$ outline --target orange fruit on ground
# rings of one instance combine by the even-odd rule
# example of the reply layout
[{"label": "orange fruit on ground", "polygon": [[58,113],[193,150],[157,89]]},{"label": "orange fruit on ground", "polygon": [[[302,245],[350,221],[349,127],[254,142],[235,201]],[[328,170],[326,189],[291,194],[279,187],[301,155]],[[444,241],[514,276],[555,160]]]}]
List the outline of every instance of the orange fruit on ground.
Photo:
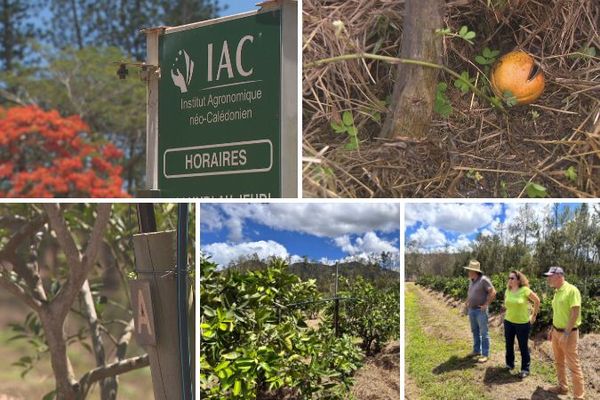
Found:
[{"label": "orange fruit on ground", "polygon": [[500,97],[506,97],[506,92],[510,92],[516,98],[517,104],[522,105],[531,103],[538,99],[542,93],[545,85],[544,73],[531,56],[523,51],[513,51],[502,56],[493,67],[490,80],[492,88],[495,94]]}]

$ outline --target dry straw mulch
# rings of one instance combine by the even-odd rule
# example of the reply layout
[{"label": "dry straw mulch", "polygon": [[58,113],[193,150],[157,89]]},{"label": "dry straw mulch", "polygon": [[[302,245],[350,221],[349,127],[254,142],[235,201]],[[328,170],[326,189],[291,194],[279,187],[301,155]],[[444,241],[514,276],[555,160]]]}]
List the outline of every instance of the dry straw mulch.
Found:
[{"label": "dry straw mulch", "polygon": [[[448,118],[435,114],[427,139],[398,138],[392,141],[377,139],[382,124],[372,117],[380,114],[383,122],[386,110],[385,99],[392,94],[396,66],[373,60],[356,60],[339,62],[303,69],[303,180],[305,197],[527,197],[526,185],[530,182],[542,185],[550,197],[600,197],[600,0],[459,0],[446,3],[446,25],[456,32],[464,24],[477,33],[473,46],[460,38],[443,37],[444,64],[458,72],[466,70],[480,83],[485,81],[483,68],[473,61],[485,46],[505,53],[518,48],[531,53],[542,66],[546,76],[546,90],[534,105],[509,108],[507,116],[494,109],[484,100],[469,93],[463,94],[455,87],[450,76],[441,72],[438,79],[448,84],[447,93],[454,111]],[[364,52],[396,57],[400,50],[404,4],[403,0],[303,0],[303,63],[341,55]],[[335,134],[329,124],[340,119],[344,111],[352,111],[361,145],[358,150],[345,150],[346,134]],[[582,48],[596,48],[596,57],[581,56]],[[564,174],[570,167],[577,176]]]}]

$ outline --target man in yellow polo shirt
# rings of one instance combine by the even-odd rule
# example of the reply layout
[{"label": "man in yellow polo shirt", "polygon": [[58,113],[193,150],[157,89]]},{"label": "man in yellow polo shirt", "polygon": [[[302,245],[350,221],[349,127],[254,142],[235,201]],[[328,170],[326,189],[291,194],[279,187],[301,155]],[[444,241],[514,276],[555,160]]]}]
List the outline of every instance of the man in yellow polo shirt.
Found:
[{"label": "man in yellow polo shirt", "polygon": [[576,287],[565,280],[564,271],[561,267],[553,266],[544,274],[550,287],[554,288],[555,292],[552,303],[553,315],[553,327],[551,333],[551,338],[558,378],[559,386],[550,388],[549,391],[556,394],[569,394],[566,367],[572,372],[573,390],[574,399],[584,399],[585,393],[585,387],[583,375],[578,353],[579,327],[581,323],[581,293]]}]

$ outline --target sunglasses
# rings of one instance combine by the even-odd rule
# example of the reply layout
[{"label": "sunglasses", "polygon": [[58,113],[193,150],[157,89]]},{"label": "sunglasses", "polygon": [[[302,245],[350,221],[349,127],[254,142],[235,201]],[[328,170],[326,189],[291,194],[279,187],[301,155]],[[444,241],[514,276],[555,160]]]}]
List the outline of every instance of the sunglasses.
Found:
[{"label": "sunglasses", "polygon": [[510,277],[507,279],[512,280],[516,280],[519,278],[515,277]]}]

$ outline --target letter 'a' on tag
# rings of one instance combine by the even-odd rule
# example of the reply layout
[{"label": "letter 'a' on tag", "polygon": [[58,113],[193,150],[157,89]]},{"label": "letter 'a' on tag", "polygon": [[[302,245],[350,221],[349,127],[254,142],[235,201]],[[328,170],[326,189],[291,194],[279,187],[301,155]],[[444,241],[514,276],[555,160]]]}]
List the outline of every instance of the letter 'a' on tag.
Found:
[{"label": "letter 'a' on tag", "polygon": [[136,340],[140,345],[156,345],[156,341],[157,337],[150,286],[150,281],[146,280],[133,280],[129,282],[134,319],[134,332]]}]

